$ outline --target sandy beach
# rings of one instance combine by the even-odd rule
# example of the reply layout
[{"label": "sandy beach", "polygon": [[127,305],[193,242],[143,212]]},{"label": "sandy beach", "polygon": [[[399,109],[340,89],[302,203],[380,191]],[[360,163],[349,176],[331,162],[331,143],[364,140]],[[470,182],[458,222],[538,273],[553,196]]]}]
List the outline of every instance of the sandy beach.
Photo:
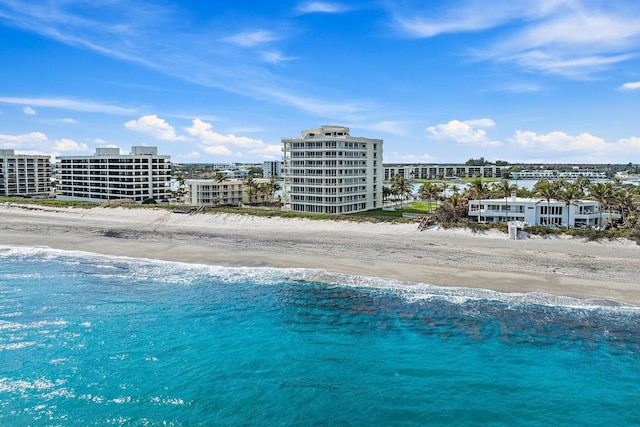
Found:
[{"label": "sandy beach", "polygon": [[0,204],[0,245],[46,246],[59,249],[88,251],[102,254],[229,266],[307,268],[315,268],[339,273],[380,277],[445,286],[475,287],[513,293],[541,292],[570,297],[612,300],[640,306],[640,246],[634,242],[623,240],[590,242],[585,239],[562,237],[527,237],[510,241],[504,233],[494,232],[474,234],[464,229],[449,230],[434,228],[419,232],[414,224],[382,224],[271,218],[229,214],[179,214],[160,209],[97,208],[89,209],[61,208]]}]

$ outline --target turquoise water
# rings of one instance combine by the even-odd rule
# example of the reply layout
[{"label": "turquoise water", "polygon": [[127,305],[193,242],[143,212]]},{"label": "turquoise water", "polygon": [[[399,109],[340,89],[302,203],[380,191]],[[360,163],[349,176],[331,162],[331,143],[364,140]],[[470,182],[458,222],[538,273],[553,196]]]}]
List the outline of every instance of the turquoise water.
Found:
[{"label": "turquoise water", "polygon": [[638,425],[640,421],[640,308],[617,304],[538,295],[512,296],[486,291],[404,283],[390,280],[325,274],[321,271],[217,267],[100,256],[85,253],[0,246],[0,425],[352,425],[511,425]]}]

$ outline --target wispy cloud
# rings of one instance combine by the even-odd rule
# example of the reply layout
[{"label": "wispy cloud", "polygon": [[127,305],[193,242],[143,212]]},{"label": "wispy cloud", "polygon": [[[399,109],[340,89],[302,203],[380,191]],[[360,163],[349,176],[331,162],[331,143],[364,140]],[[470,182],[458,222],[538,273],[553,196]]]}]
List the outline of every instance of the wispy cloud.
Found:
[{"label": "wispy cloud", "polygon": [[262,54],[262,58],[263,58],[265,62],[270,63],[276,65],[282,62],[289,61],[297,59],[298,58],[292,57],[287,57],[282,54],[282,52],[278,51],[271,51],[269,52],[263,52]]},{"label": "wispy cloud", "polygon": [[640,82],[628,82],[626,83],[625,83],[618,88],[621,90],[636,90],[640,89]]},{"label": "wispy cloud", "polygon": [[31,105],[41,107],[56,108],[75,111],[103,113],[121,115],[129,115],[135,113],[137,110],[106,104],[102,104],[91,101],[57,98],[26,98],[0,97],[0,103],[14,104],[19,105]]},{"label": "wispy cloud", "polygon": [[37,115],[36,110],[29,106],[24,106],[22,110],[24,114],[29,115]]},{"label": "wispy cloud", "polygon": [[471,55],[481,59],[513,63],[527,70],[550,73],[578,79],[589,78],[598,72],[635,57],[640,38],[640,7],[636,6],[630,11],[627,5],[619,5],[591,0],[525,0],[516,2],[502,0],[494,1],[489,9],[485,2],[474,0],[447,2],[447,8],[440,10],[431,9],[431,13],[403,12],[397,14],[396,22],[401,30],[414,37],[433,37],[441,34],[501,29],[498,37],[469,51]]},{"label": "wispy cloud", "polygon": [[331,14],[338,13],[342,13],[348,11],[349,9],[347,6],[339,3],[331,2],[312,1],[303,3],[296,7],[295,11],[301,14],[320,13],[327,13]]},{"label": "wispy cloud", "polygon": [[230,43],[245,47],[250,47],[260,45],[271,42],[279,39],[273,32],[265,30],[256,30],[254,31],[242,32],[231,36],[225,37],[223,40]]},{"label": "wispy cloud", "polygon": [[[138,64],[168,75],[203,86],[216,88],[262,101],[273,102],[306,111],[315,110],[307,106],[315,91],[317,98],[322,98],[322,93],[312,85],[290,77],[274,74],[273,68],[265,68],[267,64],[277,64],[294,59],[274,44],[288,37],[290,23],[286,21],[270,21],[263,26],[252,21],[253,28],[232,34],[228,31],[229,23],[221,18],[201,27],[184,26],[184,21],[188,18],[179,8],[140,0],[111,0],[107,2],[82,3],[82,15],[78,14],[74,5],[82,0],[53,1],[43,5],[15,0],[0,0],[0,14],[5,22],[75,47],[88,50],[113,58]],[[137,113],[130,109],[118,107],[107,108],[80,102],[58,100],[56,106],[63,108],[131,115]],[[307,10],[338,11],[339,3],[314,2],[309,4]],[[290,93],[290,96],[270,97],[269,92]],[[329,107],[331,103],[320,99],[319,103]],[[251,52],[255,48],[260,48],[263,52]]]}]

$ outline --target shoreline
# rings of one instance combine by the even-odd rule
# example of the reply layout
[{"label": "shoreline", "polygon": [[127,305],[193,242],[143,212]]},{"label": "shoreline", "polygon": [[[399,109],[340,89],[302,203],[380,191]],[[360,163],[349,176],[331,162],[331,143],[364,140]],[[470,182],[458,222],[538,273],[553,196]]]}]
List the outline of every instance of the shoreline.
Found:
[{"label": "shoreline", "polygon": [[584,299],[610,300],[640,306],[640,246],[630,241],[589,241],[567,237],[536,237],[514,240],[499,232],[474,233],[461,229],[431,229],[419,232],[414,224],[362,223],[259,217],[235,214],[178,214],[160,209],[95,208],[88,209],[8,205],[0,205],[0,245],[47,246],[55,249],[87,251],[100,254],[192,263],[229,266],[321,269],[333,273],[396,279],[401,281],[432,284],[437,286],[479,288],[508,293],[538,292]]}]

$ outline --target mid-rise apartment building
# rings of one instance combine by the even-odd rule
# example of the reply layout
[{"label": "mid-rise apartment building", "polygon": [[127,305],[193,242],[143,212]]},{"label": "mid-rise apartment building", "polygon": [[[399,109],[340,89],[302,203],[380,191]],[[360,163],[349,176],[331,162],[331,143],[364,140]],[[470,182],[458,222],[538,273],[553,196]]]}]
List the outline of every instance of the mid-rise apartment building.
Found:
[{"label": "mid-rise apartment building", "polygon": [[302,131],[302,137],[282,138],[283,148],[283,169],[285,209],[300,212],[340,214],[367,210],[381,207],[382,195],[383,171],[382,162],[383,140],[351,136],[347,127],[326,125],[319,128]]},{"label": "mid-rise apartment building", "polygon": [[75,200],[102,201],[114,199],[130,199],[136,202],[141,202],[151,198],[157,201],[166,201],[170,194],[170,155],[158,155],[157,147],[145,146],[134,146],[129,154],[120,154],[120,148],[96,148],[94,156],[64,156],[58,158],[57,175],[58,182],[57,189],[57,198],[64,200]]},{"label": "mid-rise apartment building", "polygon": [[280,178],[282,174],[282,161],[263,161],[263,178]]},{"label": "mid-rise apartment building", "polygon": [[[186,202],[191,205],[206,206],[227,206],[232,205],[237,206],[241,204],[256,203],[260,203],[268,201],[268,195],[252,189],[251,191],[246,185],[246,180],[230,178],[220,182],[213,179],[189,179],[184,181],[187,189],[187,195]],[[252,180],[257,184],[265,184],[269,180],[260,178]]]},{"label": "mid-rise apartment building", "polygon": [[51,169],[50,156],[42,155],[37,155],[15,154],[14,149],[0,149],[0,195],[5,196],[29,196],[48,195],[51,187]]}]

